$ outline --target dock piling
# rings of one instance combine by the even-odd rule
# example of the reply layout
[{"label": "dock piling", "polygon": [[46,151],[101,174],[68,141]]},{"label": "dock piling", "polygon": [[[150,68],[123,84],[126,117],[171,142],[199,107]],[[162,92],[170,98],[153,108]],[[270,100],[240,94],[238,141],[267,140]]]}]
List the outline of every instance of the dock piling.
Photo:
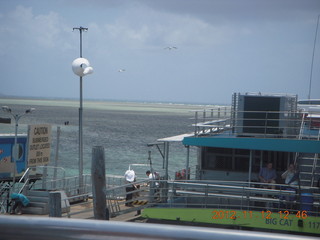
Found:
[{"label": "dock piling", "polygon": [[94,146],[92,150],[92,166],[91,170],[92,182],[93,204],[94,210],[94,218],[96,219],[105,220],[109,220],[109,211],[107,207],[106,200],[106,189],[105,166],[105,159],[104,148],[101,146]]}]

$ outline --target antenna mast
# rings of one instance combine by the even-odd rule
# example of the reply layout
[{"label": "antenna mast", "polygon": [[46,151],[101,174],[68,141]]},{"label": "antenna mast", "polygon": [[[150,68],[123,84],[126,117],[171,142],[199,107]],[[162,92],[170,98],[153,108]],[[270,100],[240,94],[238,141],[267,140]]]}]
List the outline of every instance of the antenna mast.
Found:
[{"label": "antenna mast", "polygon": [[311,98],[311,85],[312,81],[313,69],[314,61],[315,49],[316,45],[317,35],[318,30],[319,22],[320,15],[318,15],[316,30],[315,35],[314,44],[313,51],[312,60],[311,67],[310,78],[309,85],[308,100],[312,99]]}]

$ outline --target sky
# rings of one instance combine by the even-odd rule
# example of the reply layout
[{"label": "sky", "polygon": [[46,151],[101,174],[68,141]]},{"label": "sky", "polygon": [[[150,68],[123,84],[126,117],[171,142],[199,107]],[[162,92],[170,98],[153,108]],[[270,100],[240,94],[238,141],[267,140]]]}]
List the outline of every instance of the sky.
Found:
[{"label": "sky", "polygon": [[83,77],[83,99],[101,99],[125,101],[144,101],[217,104],[222,103],[231,103],[231,97],[234,92],[252,92],[298,94],[299,99],[307,99],[311,88],[310,98],[320,98],[320,29],[316,34],[320,5],[320,0],[89,0],[0,0],[0,50],[1,82],[0,95],[78,99],[80,90],[79,77],[72,72],[71,63],[80,56],[80,33],[74,27],[85,27],[89,30],[83,33],[83,57],[89,61],[94,70],[93,74]]}]

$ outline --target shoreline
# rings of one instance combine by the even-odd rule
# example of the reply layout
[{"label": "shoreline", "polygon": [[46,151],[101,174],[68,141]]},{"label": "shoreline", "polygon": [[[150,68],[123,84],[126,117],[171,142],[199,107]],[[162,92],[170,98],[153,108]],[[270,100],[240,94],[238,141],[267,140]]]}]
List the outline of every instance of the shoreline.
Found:
[{"label": "shoreline", "polygon": [[[101,110],[120,111],[143,112],[147,112],[170,113],[174,112],[177,114],[183,114],[190,115],[190,111],[207,108],[214,108],[223,106],[221,105],[208,105],[194,104],[172,103],[138,102],[121,101],[101,100],[84,100],[83,103],[84,108],[91,109]],[[79,108],[79,100],[54,99],[26,98],[8,98],[0,97],[0,105],[18,105],[41,106],[65,107]]]}]

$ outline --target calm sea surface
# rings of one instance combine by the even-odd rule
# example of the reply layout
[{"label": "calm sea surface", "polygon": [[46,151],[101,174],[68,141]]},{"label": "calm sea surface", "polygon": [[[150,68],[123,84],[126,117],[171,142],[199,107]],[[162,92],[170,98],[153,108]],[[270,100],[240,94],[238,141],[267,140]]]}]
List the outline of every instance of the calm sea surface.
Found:
[{"label": "calm sea surface", "polygon": [[[159,172],[164,173],[162,166],[162,158],[156,147],[147,147],[147,143],[152,143],[161,138],[192,132],[193,114],[190,110],[198,110],[211,106],[197,105],[173,104],[141,103],[98,101],[86,101],[85,99],[83,113],[84,170],[84,173],[90,173],[93,146],[102,146],[105,148],[106,164],[106,173],[111,174],[122,175],[128,168],[129,164],[137,163],[144,164],[148,164],[148,151],[151,150],[151,158],[154,169]],[[63,167],[69,176],[78,174],[78,128],[79,120],[78,113],[79,101],[62,100],[0,99],[1,106],[6,105],[10,107],[14,113],[23,113],[27,108],[32,107],[37,108],[34,113],[23,116],[19,122],[19,133],[27,133],[27,126],[30,124],[52,124],[52,137],[51,166],[55,157],[55,151],[57,143],[57,126],[61,126],[58,166]],[[170,145],[169,160],[169,176],[174,177],[174,172],[185,167],[187,149],[180,143],[173,143]],[[14,121],[10,124],[0,124],[0,133],[14,133]],[[194,166],[196,163],[196,152],[194,148],[191,152],[190,165]],[[140,175],[146,171],[148,167],[136,167],[136,172]],[[9,117],[10,115],[1,111],[0,117]],[[69,125],[63,124],[69,120]]]}]

